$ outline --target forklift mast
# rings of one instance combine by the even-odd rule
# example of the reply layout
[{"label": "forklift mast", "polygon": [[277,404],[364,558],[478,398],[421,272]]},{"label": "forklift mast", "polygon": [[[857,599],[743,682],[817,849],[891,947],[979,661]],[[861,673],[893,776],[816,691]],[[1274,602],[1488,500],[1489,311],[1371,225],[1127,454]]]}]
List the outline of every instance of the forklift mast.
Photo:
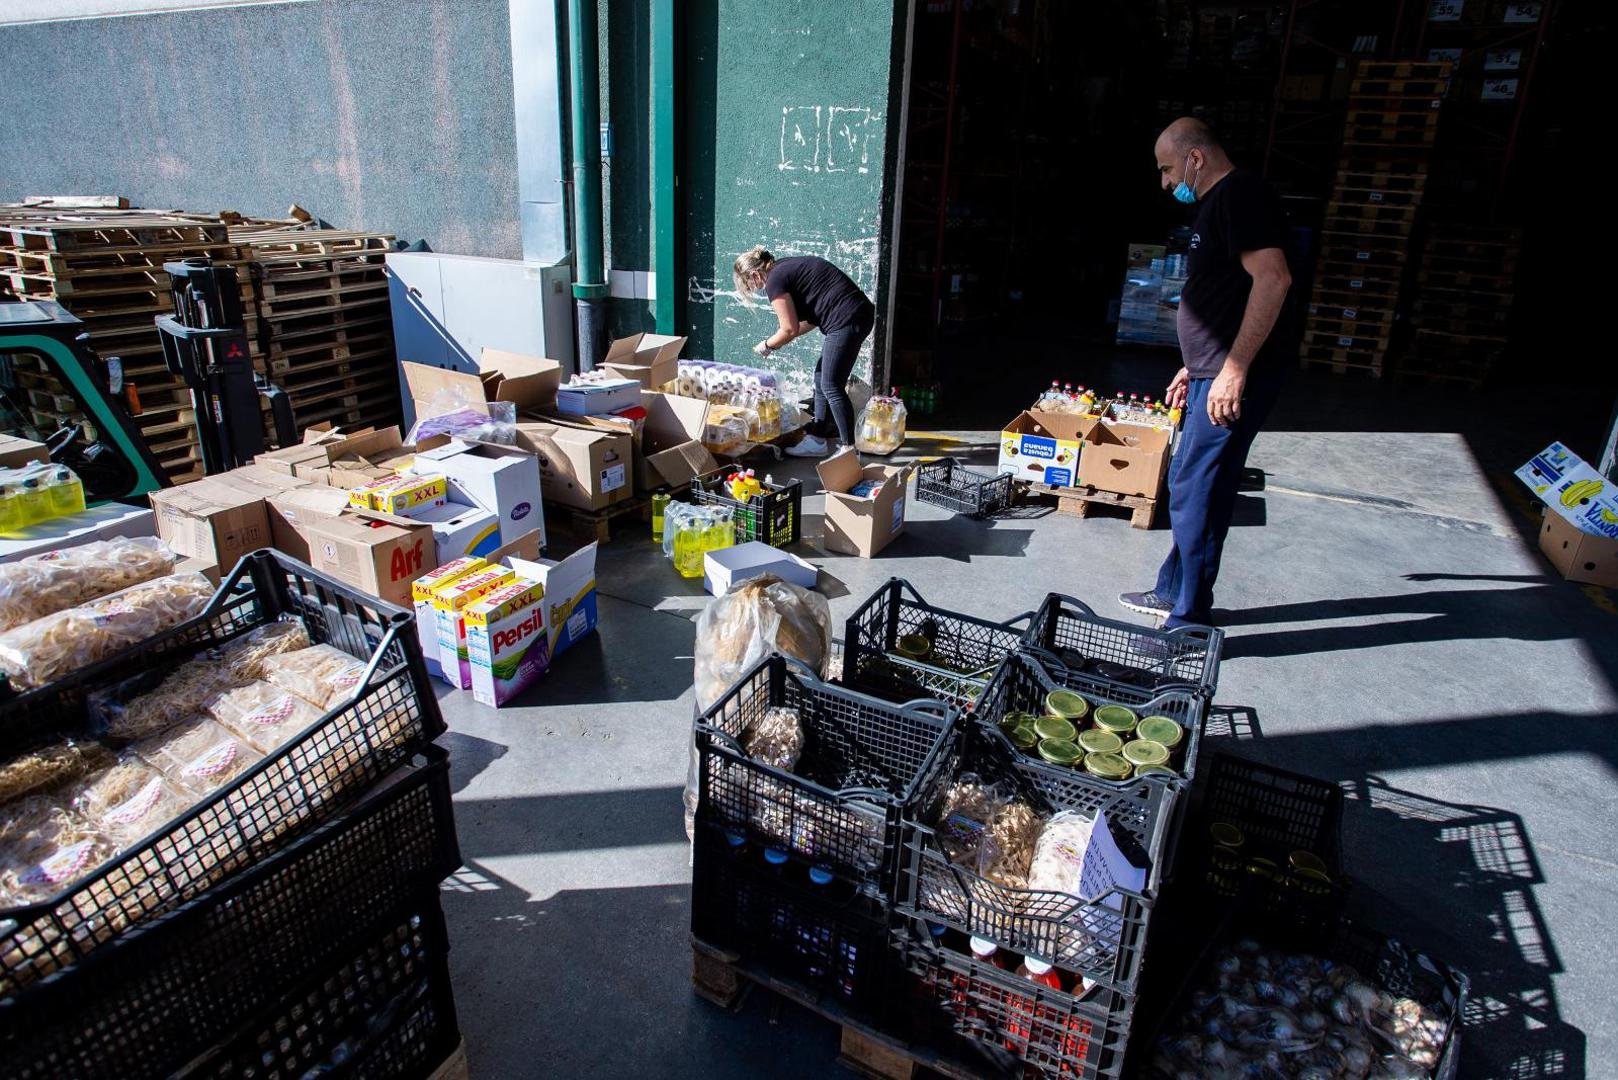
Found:
[{"label": "forklift mast", "polygon": [[296,437],[290,398],[279,388],[268,383],[253,367],[240,299],[237,272],[232,265],[216,265],[206,257],[164,263],[172,284],[175,314],[156,317],[168,370],[187,384],[194,401],[199,446],[205,473],[212,475],[245,465],[267,449],[259,399],[263,395],[270,403],[277,445],[289,445]]}]

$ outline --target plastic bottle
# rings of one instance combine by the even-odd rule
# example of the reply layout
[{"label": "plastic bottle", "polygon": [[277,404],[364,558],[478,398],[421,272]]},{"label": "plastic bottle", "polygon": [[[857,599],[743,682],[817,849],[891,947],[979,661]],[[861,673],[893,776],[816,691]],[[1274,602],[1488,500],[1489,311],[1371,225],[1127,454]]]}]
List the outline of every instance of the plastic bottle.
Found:
[{"label": "plastic bottle", "polygon": [[653,495],[651,500],[652,512],[651,530],[653,542],[662,545],[664,533],[666,512],[670,499],[667,494],[659,493]]},{"label": "plastic bottle", "polygon": [[700,578],[703,572],[703,546],[705,525],[699,508],[693,508],[693,512],[678,524],[674,537],[674,562],[677,572],[684,578]]},{"label": "plastic bottle", "polygon": [[[734,520],[730,508],[709,508],[702,533],[701,548],[703,554],[734,546],[735,540]],[[701,559],[699,558],[698,572],[695,576],[701,576],[702,570]]]},{"label": "plastic bottle", "polygon": [[21,513],[21,524],[28,525],[48,520],[54,516],[50,496],[46,487],[44,477],[40,470],[35,469],[23,475],[19,488],[19,505]]},{"label": "plastic bottle", "polygon": [[992,965],[1003,970],[1011,970],[1007,960],[1000,952],[997,943],[978,937],[971,937],[969,944],[972,953],[978,960]]},{"label": "plastic bottle", "polygon": [[1064,984],[1060,975],[1051,964],[1030,956],[1025,958],[1017,973],[1031,981],[1056,990],[1065,990]]},{"label": "plastic bottle", "polygon": [[21,515],[21,507],[15,490],[12,484],[0,484],[0,533],[7,533],[15,531],[23,526]]},{"label": "plastic bottle", "polygon": [[66,466],[58,465],[52,470],[48,487],[53,512],[57,516],[65,516],[82,512],[86,507],[83,485],[74,472]]}]

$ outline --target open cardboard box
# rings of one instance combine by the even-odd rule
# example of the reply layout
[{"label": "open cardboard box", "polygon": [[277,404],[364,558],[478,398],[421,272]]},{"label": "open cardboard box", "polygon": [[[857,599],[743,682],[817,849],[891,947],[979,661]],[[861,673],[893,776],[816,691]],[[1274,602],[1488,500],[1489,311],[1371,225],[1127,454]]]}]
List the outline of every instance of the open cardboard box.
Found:
[{"label": "open cardboard box", "polygon": [[640,459],[637,463],[637,484],[641,491],[650,491],[666,485],[676,487],[688,484],[692,478],[715,470],[719,467],[717,459],[700,443],[707,421],[708,403],[704,400],[642,390],[640,403],[647,413],[642,430]]},{"label": "open cardboard box", "polygon": [[455,502],[479,507],[497,516],[500,537],[513,537],[534,529],[544,536],[544,518],[539,464],[534,454],[518,447],[447,440],[443,445],[418,452],[408,470],[417,475],[445,475]]},{"label": "open cardboard box", "polygon": [[585,510],[599,510],[632,498],[635,451],[633,438],[627,431],[593,426],[579,426],[558,422],[525,420],[518,423],[517,446],[533,453],[538,459],[543,496],[546,501]]},{"label": "open cardboard box", "polygon": [[[857,453],[850,447],[820,462],[817,468],[825,494],[822,547],[828,551],[836,551],[868,558],[879,552],[904,530],[908,478],[914,467],[882,464],[861,465]],[[882,485],[874,496],[856,496],[849,492],[863,480],[879,481]]]},{"label": "open cardboard box", "polygon": [[1078,474],[1084,441],[1097,421],[1090,417],[1025,410],[1001,431],[998,472],[1011,474],[1014,479],[1058,487],[1069,487],[1079,484]]},{"label": "open cardboard box", "polygon": [[645,389],[656,391],[677,378],[677,358],[687,342],[686,337],[644,333],[615,340],[610,346],[603,365],[622,377],[635,380]]},{"label": "open cardboard box", "polygon": [[561,365],[558,361],[484,347],[475,374],[409,361],[401,362],[417,420],[434,414],[435,402],[456,398],[473,408],[485,407],[490,402],[510,402],[518,412],[553,405],[561,382]]},{"label": "open cardboard box", "polygon": [[1157,496],[1166,470],[1173,433],[1170,429],[1149,427],[1135,424],[1115,424],[1102,421],[1093,423],[1085,438],[1078,469],[1078,482],[1104,491],[1153,498]]},{"label": "open cardboard box", "polygon": [[1583,531],[1565,517],[1547,508],[1539,534],[1540,549],[1566,580],[1618,589],[1618,541]]}]

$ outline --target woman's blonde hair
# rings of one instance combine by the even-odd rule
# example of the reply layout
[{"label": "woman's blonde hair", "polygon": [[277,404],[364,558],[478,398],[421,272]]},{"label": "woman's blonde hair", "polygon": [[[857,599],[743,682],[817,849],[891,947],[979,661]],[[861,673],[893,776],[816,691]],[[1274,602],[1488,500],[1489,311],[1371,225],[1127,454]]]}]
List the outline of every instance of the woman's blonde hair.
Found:
[{"label": "woman's blonde hair", "polygon": [[733,280],[738,296],[744,304],[751,306],[750,297],[754,291],[749,282],[751,275],[760,272],[767,274],[776,259],[763,245],[757,245],[749,251],[742,254],[736,259],[733,269]]}]

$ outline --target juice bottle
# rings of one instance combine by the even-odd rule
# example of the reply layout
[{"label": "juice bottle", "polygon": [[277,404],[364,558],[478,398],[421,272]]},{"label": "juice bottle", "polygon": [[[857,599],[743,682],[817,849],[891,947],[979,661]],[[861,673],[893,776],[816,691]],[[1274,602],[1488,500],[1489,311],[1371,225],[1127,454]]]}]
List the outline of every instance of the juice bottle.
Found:
[{"label": "juice bottle", "polygon": [[22,527],[21,508],[16,492],[11,484],[0,484],[0,533],[7,533],[12,532]]},{"label": "juice bottle", "polygon": [[51,506],[51,501],[40,470],[35,469],[25,474],[21,480],[19,492],[19,502],[21,513],[21,524],[27,525],[48,520],[54,516]]},{"label": "juice bottle", "polygon": [[972,953],[978,960],[1004,970],[1010,970],[1011,966],[1005,956],[1000,953],[998,944],[979,937],[971,937],[969,944]]},{"label": "juice bottle", "polygon": [[86,507],[83,484],[70,468],[58,465],[52,472],[48,490],[53,511],[56,516],[66,516],[84,511]]}]

